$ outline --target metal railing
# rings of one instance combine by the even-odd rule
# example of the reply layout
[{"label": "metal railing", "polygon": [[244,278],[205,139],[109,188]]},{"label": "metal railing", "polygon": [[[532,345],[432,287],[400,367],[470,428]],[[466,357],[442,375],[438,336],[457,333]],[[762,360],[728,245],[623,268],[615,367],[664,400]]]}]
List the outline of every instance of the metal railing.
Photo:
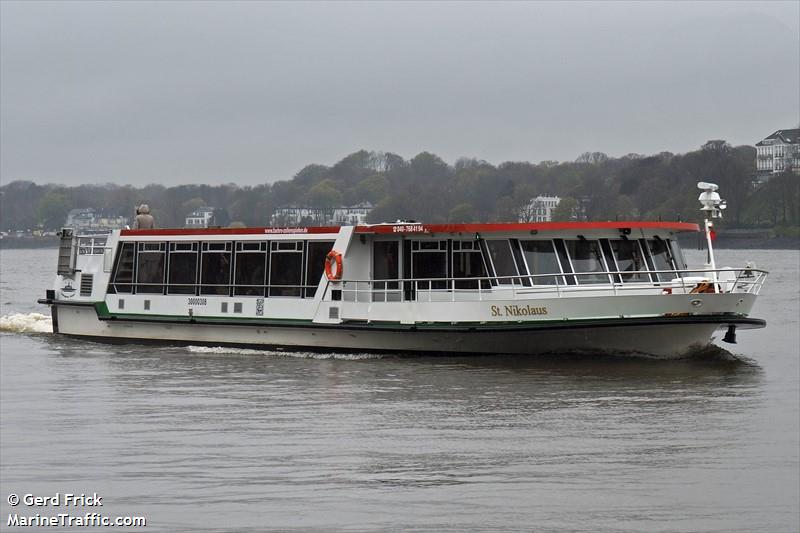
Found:
[{"label": "metal railing", "polygon": [[[402,278],[386,280],[367,280],[349,279],[326,282],[323,299],[357,302],[446,301],[474,301],[508,299],[528,299],[547,296],[566,297],[581,295],[658,294],[689,294],[695,292],[758,294],[768,274],[765,270],[749,268],[734,269],[724,268],[712,270],[659,270],[587,272],[488,277],[452,278]],[[288,297],[314,298],[318,285],[175,283],[120,282],[112,280],[109,284],[110,292],[121,294],[145,294],[179,296]]]},{"label": "metal railing", "polygon": [[[504,299],[514,300],[551,295],[559,298],[580,295],[659,294],[689,294],[695,292],[758,294],[767,276],[767,271],[750,268],[734,269],[681,270],[606,271],[494,277],[452,278],[427,278],[423,279],[403,278],[388,280],[344,280],[327,283],[325,299],[329,297],[328,290],[339,291],[340,296],[333,298],[351,302],[448,301],[476,301]],[[607,278],[607,281],[597,281],[598,277]],[[633,280],[638,277],[650,279]],[[470,283],[475,286],[465,288]]]},{"label": "metal railing", "polygon": [[109,293],[124,294],[138,294],[180,296],[212,296],[255,297],[282,297],[313,298],[319,285],[285,285],[269,284],[265,285],[243,284],[182,283],[146,282],[130,282],[110,281],[109,286]]}]

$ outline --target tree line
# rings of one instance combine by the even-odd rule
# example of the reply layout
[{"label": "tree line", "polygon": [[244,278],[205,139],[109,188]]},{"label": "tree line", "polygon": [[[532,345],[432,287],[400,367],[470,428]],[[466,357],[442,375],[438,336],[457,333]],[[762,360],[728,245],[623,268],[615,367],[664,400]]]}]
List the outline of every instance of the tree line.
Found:
[{"label": "tree line", "polygon": [[622,220],[653,219],[693,221],[699,219],[697,181],[715,181],[729,206],[722,224],[731,227],[800,226],[800,177],[787,171],[761,184],[754,182],[756,150],[751,146],[734,146],[716,139],[685,155],[667,152],[646,156],[633,153],[616,159],[599,152],[586,152],[572,162],[505,162],[495,166],[480,159],[462,158],[450,165],[434,154],[425,151],[408,160],[394,153],[359,150],[331,166],[311,164],[300,170],[292,179],[250,186],[226,185],[183,185],[171,187],[155,184],[138,187],[109,184],[69,186],[16,181],[0,186],[0,230],[56,229],[62,225],[70,208],[91,207],[111,215],[122,215],[132,218],[135,204],[148,203],[159,227],[183,227],[186,215],[204,205],[225,209],[233,225],[266,226],[275,208],[291,206],[326,208],[369,202],[375,206],[369,217],[370,222],[414,220],[432,223],[459,222],[516,221],[523,206],[538,195],[559,195],[563,201],[554,214],[555,219]]}]

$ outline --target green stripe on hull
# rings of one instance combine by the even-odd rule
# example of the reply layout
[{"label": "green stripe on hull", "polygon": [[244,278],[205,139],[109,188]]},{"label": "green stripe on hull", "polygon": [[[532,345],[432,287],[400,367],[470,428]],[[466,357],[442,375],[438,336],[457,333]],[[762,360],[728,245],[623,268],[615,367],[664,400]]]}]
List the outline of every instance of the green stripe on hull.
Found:
[{"label": "green stripe on hull", "polygon": [[486,322],[462,322],[455,324],[448,322],[424,322],[409,324],[392,321],[344,321],[338,324],[316,323],[308,319],[276,319],[272,318],[193,316],[132,313],[111,313],[105,302],[95,302],[94,307],[100,320],[207,325],[216,325],[305,327],[332,329],[373,329],[403,331],[479,331],[537,329],[556,329],[598,327],[605,327],[664,324],[693,324],[702,323],[737,324],[744,327],[759,328],[766,324],[763,320],[732,314],[710,315],[661,316],[656,315],[624,318],[599,318],[520,321]]}]

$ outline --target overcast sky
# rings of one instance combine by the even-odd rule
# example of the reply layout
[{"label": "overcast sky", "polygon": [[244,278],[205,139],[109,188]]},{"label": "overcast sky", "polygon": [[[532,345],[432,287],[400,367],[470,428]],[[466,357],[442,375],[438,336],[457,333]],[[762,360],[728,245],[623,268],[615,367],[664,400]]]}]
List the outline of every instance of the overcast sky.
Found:
[{"label": "overcast sky", "polygon": [[572,160],[583,151],[601,151],[615,157],[630,153],[683,152],[695,149],[708,139],[723,138],[734,144],[753,144],[776,129],[797,127],[800,116],[800,2],[449,3],[89,2],[14,2],[0,1],[0,182],[27,179],[42,183],[236,183],[242,185],[288,179],[308,163],[330,164],[359,149],[391,151],[409,159],[421,151],[435,152],[450,163],[465,155],[497,163],[512,160]]}]

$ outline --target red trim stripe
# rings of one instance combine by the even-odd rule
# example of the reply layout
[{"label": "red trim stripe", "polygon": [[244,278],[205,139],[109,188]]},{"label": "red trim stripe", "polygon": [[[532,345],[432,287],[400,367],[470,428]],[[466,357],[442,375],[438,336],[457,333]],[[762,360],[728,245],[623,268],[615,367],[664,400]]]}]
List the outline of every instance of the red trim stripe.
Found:
[{"label": "red trim stripe", "polygon": [[[484,233],[541,231],[539,232],[574,230],[581,231],[618,229],[656,229],[683,232],[699,232],[699,224],[678,222],[624,221],[609,221],[607,222],[554,222],[532,223],[485,223],[463,224],[428,224],[406,223],[356,226],[355,232],[362,234],[419,234],[442,233]],[[260,227],[256,228],[167,229],[139,230],[121,230],[121,236],[193,236],[216,235],[279,235],[334,234],[339,232],[340,226],[329,227],[273,228]]]},{"label": "red trim stripe", "polygon": [[688,231],[695,232],[699,231],[699,225],[694,223],[672,222],[624,221],[615,221],[611,222],[553,222],[531,223],[499,223],[477,224],[395,224],[358,226],[355,231],[359,233],[391,234],[396,233],[402,234],[429,233],[492,233],[497,232],[546,231],[617,229],[659,229],[684,232]]},{"label": "red trim stripe", "polygon": [[334,234],[339,232],[340,227],[314,227],[292,228],[237,228],[185,229],[121,230],[120,236],[190,236],[195,235],[199,236],[210,235],[274,235],[289,234],[293,235],[318,234]]}]

